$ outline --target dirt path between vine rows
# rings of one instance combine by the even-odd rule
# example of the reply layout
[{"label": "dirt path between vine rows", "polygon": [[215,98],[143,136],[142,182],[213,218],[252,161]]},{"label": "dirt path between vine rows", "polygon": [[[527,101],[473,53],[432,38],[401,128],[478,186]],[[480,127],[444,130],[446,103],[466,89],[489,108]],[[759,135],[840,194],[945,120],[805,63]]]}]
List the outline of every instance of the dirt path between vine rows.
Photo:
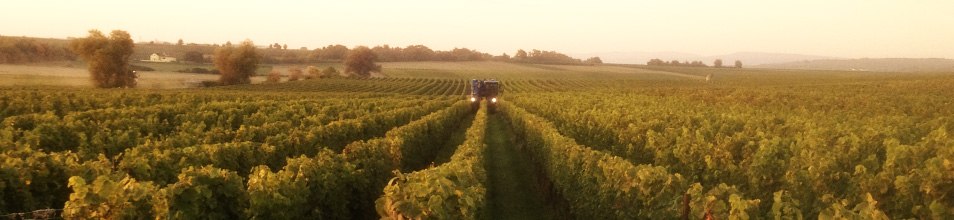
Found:
[{"label": "dirt path between vine rows", "polygon": [[536,186],[532,162],[525,157],[516,148],[513,131],[503,118],[499,115],[488,115],[488,127],[486,133],[487,150],[485,160],[488,178],[489,219],[554,219],[554,211],[546,200],[546,198]]}]

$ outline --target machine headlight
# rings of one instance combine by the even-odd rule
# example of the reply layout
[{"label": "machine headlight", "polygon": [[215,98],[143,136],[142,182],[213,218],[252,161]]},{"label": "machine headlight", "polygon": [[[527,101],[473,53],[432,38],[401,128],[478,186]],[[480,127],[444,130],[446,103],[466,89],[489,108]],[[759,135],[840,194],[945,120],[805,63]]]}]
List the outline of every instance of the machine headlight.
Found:
[{"label": "machine headlight", "polygon": [[470,100],[471,102],[475,102],[476,100],[476,98],[475,97],[471,97]]},{"label": "machine headlight", "polygon": [[494,103],[498,101],[497,100],[496,98],[492,98],[491,101],[492,102]]}]

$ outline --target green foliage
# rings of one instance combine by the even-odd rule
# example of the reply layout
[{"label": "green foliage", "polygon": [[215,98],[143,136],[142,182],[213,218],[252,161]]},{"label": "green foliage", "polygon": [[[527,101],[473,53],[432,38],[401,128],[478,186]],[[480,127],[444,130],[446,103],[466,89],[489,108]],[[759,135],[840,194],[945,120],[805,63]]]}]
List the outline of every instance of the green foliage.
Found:
[{"label": "green foliage", "polygon": [[407,174],[398,174],[384,189],[384,195],[377,199],[376,205],[378,214],[388,219],[477,219],[481,217],[486,205],[486,188],[487,176],[482,164],[485,145],[484,138],[486,127],[487,115],[486,108],[481,108],[477,113],[475,121],[467,131],[465,142],[459,146],[449,162],[436,167]]},{"label": "green foliage", "polygon": [[158,205],[156,213],[157,218],[167,217],[177,219],[241,219],[246,218],[246,211],[249,202],[243,178],[235,172],[209,166],[205,166],[200,168],[190,167],[182,170],[178,177],[178,181],[159,191],[166,197],[164,203]]},{"label": "green foliage", "polygon": [[773,202],[771,208],[771,217],[778,220],[785,219],[787,220],[804,219],[802,212],[799,208],[799,203],[791,197],[790,193],[783,190],[774,193]]},{"label": "green foliage", "polygon": [[393,171],[402,170],[407,172],[424,168],[433,159],[441,144],[435,144],[433,140],[442,140],[449,136],[457,124],[469,111],[469,103],[461,100],[450,107],[433,113],[400,127],[391,130],[382,138],[354,142],[346,146],[342,153],[346,160],[355,165],[359,172],[355,173],[357,182],[353,183],[356,203],[354,202],[356,209],[371,212],[366,214],[373,214],[375,209],[375,200],[381,196],[381,190],[387,186],[389,180],[396,175]]},{"label": "green foliage", "polygon": [[88,184],[82,177],[74,176],[69,179],[69,185],[73,192],[63,208],[63,218],[90,218],[113,219],[132,219],[156,215],[154,206],[161,197],[157,194],[158,188],[150,182],[139,182],[127,176],[113,174],[109,175],[98,176],[93,182]]},{"label": "green foliage", "polygon": [[574,140],[561,135],[551,123],[507,102],[501,102],[500,107],[510,120],[518,137],[525,140],[530,152],[530,157],[542,167],[559,192],[570,202],[569,206],[575,217],[592,219],[677,218],[680,209],[679,202],[687,186],[682,175],[669,173],[664,167],[645,165],[635,165],[621,158],[577,144]]},{"label": "green foliage", "polygon": [[828,208],[819,213],[818,219],[824,220],[835,219],[872,219],[885,220],[889,219],[885,213],[880,210],[876,206],[878,202],[874,200],[870,194],[866,194],[861,202],[854,206],[854,208],[849,209],[847,200],[843,200],[835,202]]},{"label": "green foliage", "polygon": [[8,151],[0,153],[0,213],[17,212],[23,212],[46,208],[61,208],[65,202],[69,199],[70,191],[67,186],[70,176],[80,176],[84,178],[90,178],[108,173],[111,168],[109,161],[102,157],[81,162],[76,154],[68,152],[45,153],[28,149]]},{"label": "green foliage", "polygon": [[[846,201],[847,210],[864,201],[855,195],[871,194],[882,212],[890,218],[934,218],[951,214],[949,200],[951,177],[949,146],[954,145],[947,131],[953,124],[951,118],[942,115],[954,114],[952,103],[937,95],[948,89],[949,77],[938,77],[928,81],[871,81],[858,85],[822,86],[752,87],[725,85],[704,88],[659,86],[632,88],[607,86],[612,88],[562,92],[560,88],[574,89],[568,85],[553,85],[543,80],[516,81],[507,89],[520,93],[505,98],[530,112],[551,120],[561,133],[588,147],[623,158],[634,164],[651,164],[665,167],[667,171],[680,174],[707,190],[723,185],[735,187],[740,200],[761,200],[745,210],[750,218],[815,218],[823,211],[832,209],[834,201]],[[726,72],[724,76],[737,82],[747,75],[741,72]],[[716,212],[715,218],[724,218],[729,214]],[[719,201],[731,200],[726,193]]]},{"label": "green foliage", "polygon": [[356,171],[354,166],[344,161],[341,156],[326,150],[313,157],[301,157],[288,160],[288,164],[281,170],[277,172],[272,172],[266,167],[256,167],[249,176],[248,187],[250,207],[249,214],[251,218],[266,219],[347,219],[351,217],[349,202],[352,197],[348,185],[355,180],[351,179]]},{"label": "green foliage", "polygon": [[[473,63],[458,63],[454,66],[425,71],[417,67],[393,68],[397,71],[418,71],[438,77],[507,76],[520,79],[502,81],[505,92],[498,110],[508,118],[522,147],[520,156],[532,162],[552,186],[552,196],[563,197],[573,216],[588,219],[678,219],[686,210],[692,218],[770,219],[843,218],[952,219],[954,139],[948,132],[954,125],[954,104],[947,95],[954,79],[945,74],[915,75],[798,72],[797,78],[780,71],[720,68],[652,67],[658,71],[642,70],[629,66],[564,66],[496,63],[493,70],[471,70]],[[468,101],[460,102],[468,87],[464,80],[428,78],[381,78],[359,79],[334,78],[272,84],[231,86],[210,89],[162,91],[41,88],[0,89],[0,214],[61,207],[70,218],[183,218],[199,217],[289,219],[368,219],[377,217],[480,218],[485,203],[479,127],[481,114],[450,162],[429,168],[443,142],[469,111]],[[711,72],[719,73],[719,82],[702,84],[696,76]],[[595,80],[567,74],[593,70],[593,75],[614,80]],[[632,80],[621,75],[655,75],[664,77]]]},{"label": "green foliage", "polygon": [[730,219],[748,219],[757,217],[759,213],[754,212],[760,202],[757,198],[753,200],[745,199],[738,194],[742,193],[735,187],[722,184],[716,186],[704,193],[702,185],[695,183],[690,187],[686,193],[691,199],[690,206],[691,218],[701,219],[707,216],[711,216],[720,217],[724,216]]}]

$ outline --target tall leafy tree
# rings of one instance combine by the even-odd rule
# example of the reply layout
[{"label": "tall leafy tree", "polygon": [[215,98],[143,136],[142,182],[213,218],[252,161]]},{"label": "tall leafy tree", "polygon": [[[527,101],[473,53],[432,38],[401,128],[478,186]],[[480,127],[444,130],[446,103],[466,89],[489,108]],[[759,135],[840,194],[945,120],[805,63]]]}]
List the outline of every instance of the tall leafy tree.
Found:
[{"label": "tall leafy tree", "polygon": [[513,58],[518,61],[523,61],[527,59],[528,57],[528,56],[527,52],[521,49],[519,49],[515,54]]},{"label": "tall leafy tree", "polygon": [[230,41],[223,47],[217,49],[215,55],[214,63],[220,74],[220,82],[225,85],[242,84],[246,84],[250,83],[250,78],[255,72],[261,59],[256,50],[251,40],[245,40],[237,47],[233,47]]},{"label": "tall leafy tree", "polygon": [[345,72],[348,73],[353,74],[357,76],[364,77],[369,77],[371,72],[381,72],[381,66],[376,64],[377,56],[372,50],[367,47],[361,46],[353,49],[348,55],[344,61],[345,67],[346,65]]},{"label": "tall leafy tree", "polygon": [[109,37],[107,37],[97,30],[90,30],[89,35],[85,38],[81,38],[71,41],[70,46],[72,50],[82,58],[88,62],[88,70],[95,85],[101,88],[108,88],[135,87],[137,83],[136,80],[136,75],[130,68],[129,61],[134,49],[134,44],[129,34],[125,31],[119,30],[115,30],[111,32]]},{"label": "tall leafy tree", "polygon": [[601,64],[604,62],[598,57],[592,57],[585,60],[584,63],[591,64]]}]

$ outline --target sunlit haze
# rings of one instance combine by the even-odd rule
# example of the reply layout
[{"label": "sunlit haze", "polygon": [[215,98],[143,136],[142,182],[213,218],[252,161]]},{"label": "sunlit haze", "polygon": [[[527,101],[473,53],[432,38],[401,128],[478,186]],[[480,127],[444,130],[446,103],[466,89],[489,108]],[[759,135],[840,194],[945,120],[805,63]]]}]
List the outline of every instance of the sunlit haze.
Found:
[{"label": "sunlit haze", "polygon": [[465,47],[493,54],[512,53],[518,48],[552,50],[573,54],[609,52],[657,52],[666,51],[710,55],[749,51],[804,54],[851,58],[873,57],[954,58],[954,1],[944,0],[905,1],[863,0],[833,1],[767,1],[745,0],[710,1],[447,1],[229,1],[164,1],[9,1],[4,3],[0,19],[0,35],[59,38],[84,36],[89,29],[111,30],[126,29],[136,41],[159,41],[174,42],[181,38],[187,43],[219,43],[250,39],[261,45],[275,43],[288,44],[289,48],[307,47],[311,49],[330,44],[403,46],[421,44],[440,50]]}]

